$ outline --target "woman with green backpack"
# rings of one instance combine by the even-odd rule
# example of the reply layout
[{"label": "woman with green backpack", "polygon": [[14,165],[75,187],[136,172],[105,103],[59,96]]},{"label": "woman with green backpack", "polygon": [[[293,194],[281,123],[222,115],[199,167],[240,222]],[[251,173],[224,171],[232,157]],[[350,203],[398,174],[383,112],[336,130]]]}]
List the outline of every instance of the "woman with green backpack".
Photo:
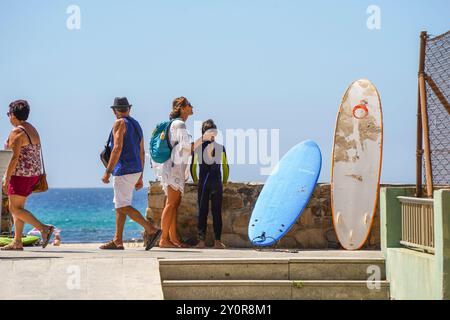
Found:
[{"label": "woman with green backpack", "polygon": [[184,97],[179,97],[174,100],[172,106],[172,111],[170,114],[170,121],[159,124],[153,133],[150,148],[152,159],[152,166],[155,172],[155,175],[161,183],[167,199],[162,213],[161,222],[162,233],[159,244],[160,248],[184,248],[188,246],[181,242],[177,234],[177,210],[180,204],[183,193],[186,180],[189,178],[189,164],[192,151],[198,146],[202,144],[203,137],[192,143],[192,138],[187,129],[185,124],[189,116],[193,115],[193,108],[189,101]]}]

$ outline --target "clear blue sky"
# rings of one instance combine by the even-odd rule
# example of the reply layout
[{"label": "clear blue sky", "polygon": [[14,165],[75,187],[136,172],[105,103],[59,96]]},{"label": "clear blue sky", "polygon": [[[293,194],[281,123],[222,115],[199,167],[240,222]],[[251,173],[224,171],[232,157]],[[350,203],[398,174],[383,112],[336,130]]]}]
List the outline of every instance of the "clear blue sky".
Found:
[{"label": "clear blue sky", "polygon": [[[324,160],[320,181],[329,181],[330,161],[336,114],[344,91],[352,81],[361,78],[369,78],[376,84],[381,94],[385,124],[385,139],[382,181],[392,183],[415,182],[415,121],[417,98],[417,71],[419,34],[423,29],[437,35],[450,29],[450,2],[446,0],[388,0],[297,1],[177,0],[143,1],[77,0],[68,1],[40,0],[0,0],[0,109],[0,140],[6,140],[10,126],[5,114],[10,101],[21,98],[29,100],[32,107],[31,121],[41,132],[50,184],[54,187],[100,187],[103,170],[98,157],[114,119],[109,107],[115,96],[127,96],[134,106],[133,114],[142,124],[147,140],[155,124],[167,117],[173,97],[186,95],[194,105],[196,114],[190,120],[191,132],[194,120],[215,119],[221,129],[251,128],[280,129],[280,156],[304,139],[313,139],[321,146]],[[265,181],[257,165],[231,167],[231,180],[236,181]],[[81,8],[81,29],[71,31],[66,28],[67,7],[74,4]],[[366,26],[368,5],[379,5],[381,12],[381,30],[371,31]],[[145,177],[152,178],[149,166]]]}]

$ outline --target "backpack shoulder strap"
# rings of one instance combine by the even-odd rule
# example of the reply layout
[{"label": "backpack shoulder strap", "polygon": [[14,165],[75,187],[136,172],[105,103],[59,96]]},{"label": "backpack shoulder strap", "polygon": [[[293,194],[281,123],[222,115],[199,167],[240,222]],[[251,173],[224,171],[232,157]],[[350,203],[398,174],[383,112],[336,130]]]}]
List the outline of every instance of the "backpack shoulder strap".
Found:
[{"label": "backpack shoulder strap", "polygon": [[175,142],[173,146],[171,145],[170,138],[170,130],[172,125],[175,120],[179,120],[179,118],[174,118],[176,119],[171,119],[166,129],[166,135],[168,139],[168,145],[170,149],[171,152],[173,148],[175,148],[178,143],[179,142]]}]

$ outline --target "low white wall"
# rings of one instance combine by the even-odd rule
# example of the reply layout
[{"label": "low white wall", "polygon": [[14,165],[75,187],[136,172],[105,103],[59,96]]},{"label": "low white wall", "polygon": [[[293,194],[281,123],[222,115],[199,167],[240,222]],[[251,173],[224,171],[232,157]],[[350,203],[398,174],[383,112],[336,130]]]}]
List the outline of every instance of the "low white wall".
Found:
[{"label": "low white wall", "polygon": [[[0,181],[2,181],[3,177],[9,163],[9,162],[13,152],[9,151],[0,150]],[[2,216],[3,200],[3,196],[2,196],[0,208],[0,231],[2,231]],[[4,230],[7,231],[9,230]]]}]

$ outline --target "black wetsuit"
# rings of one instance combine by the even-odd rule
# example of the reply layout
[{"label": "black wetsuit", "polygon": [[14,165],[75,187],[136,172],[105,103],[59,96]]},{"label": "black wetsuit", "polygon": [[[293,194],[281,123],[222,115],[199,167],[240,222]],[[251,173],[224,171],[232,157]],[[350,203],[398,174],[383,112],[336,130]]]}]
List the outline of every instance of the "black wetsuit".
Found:
[{"label": "black wetsuit", "polygon": [[222,226],[222,205],[223,191],[221,167],[223,165],[224,172],[223,183],[227,182],[229,169],[226,158],[226,152],[223,146],[214,142],[213,150],[212,154],[205,150],[212,142],[204,142],[195,152],[193,157],[194,159],[191,166],[191,174],[194,182],[197,182],[197,176],[196,171],[198,162],[200,168],[200,172],[198,182],[198,207],[199,211],[198,230],[199,239],[205,241],[207,226],[207,219],[209,211],[209,204],[211,201],[211,210],[213,217],[213,223],[215,238],[217,240],[221,240]]}]

